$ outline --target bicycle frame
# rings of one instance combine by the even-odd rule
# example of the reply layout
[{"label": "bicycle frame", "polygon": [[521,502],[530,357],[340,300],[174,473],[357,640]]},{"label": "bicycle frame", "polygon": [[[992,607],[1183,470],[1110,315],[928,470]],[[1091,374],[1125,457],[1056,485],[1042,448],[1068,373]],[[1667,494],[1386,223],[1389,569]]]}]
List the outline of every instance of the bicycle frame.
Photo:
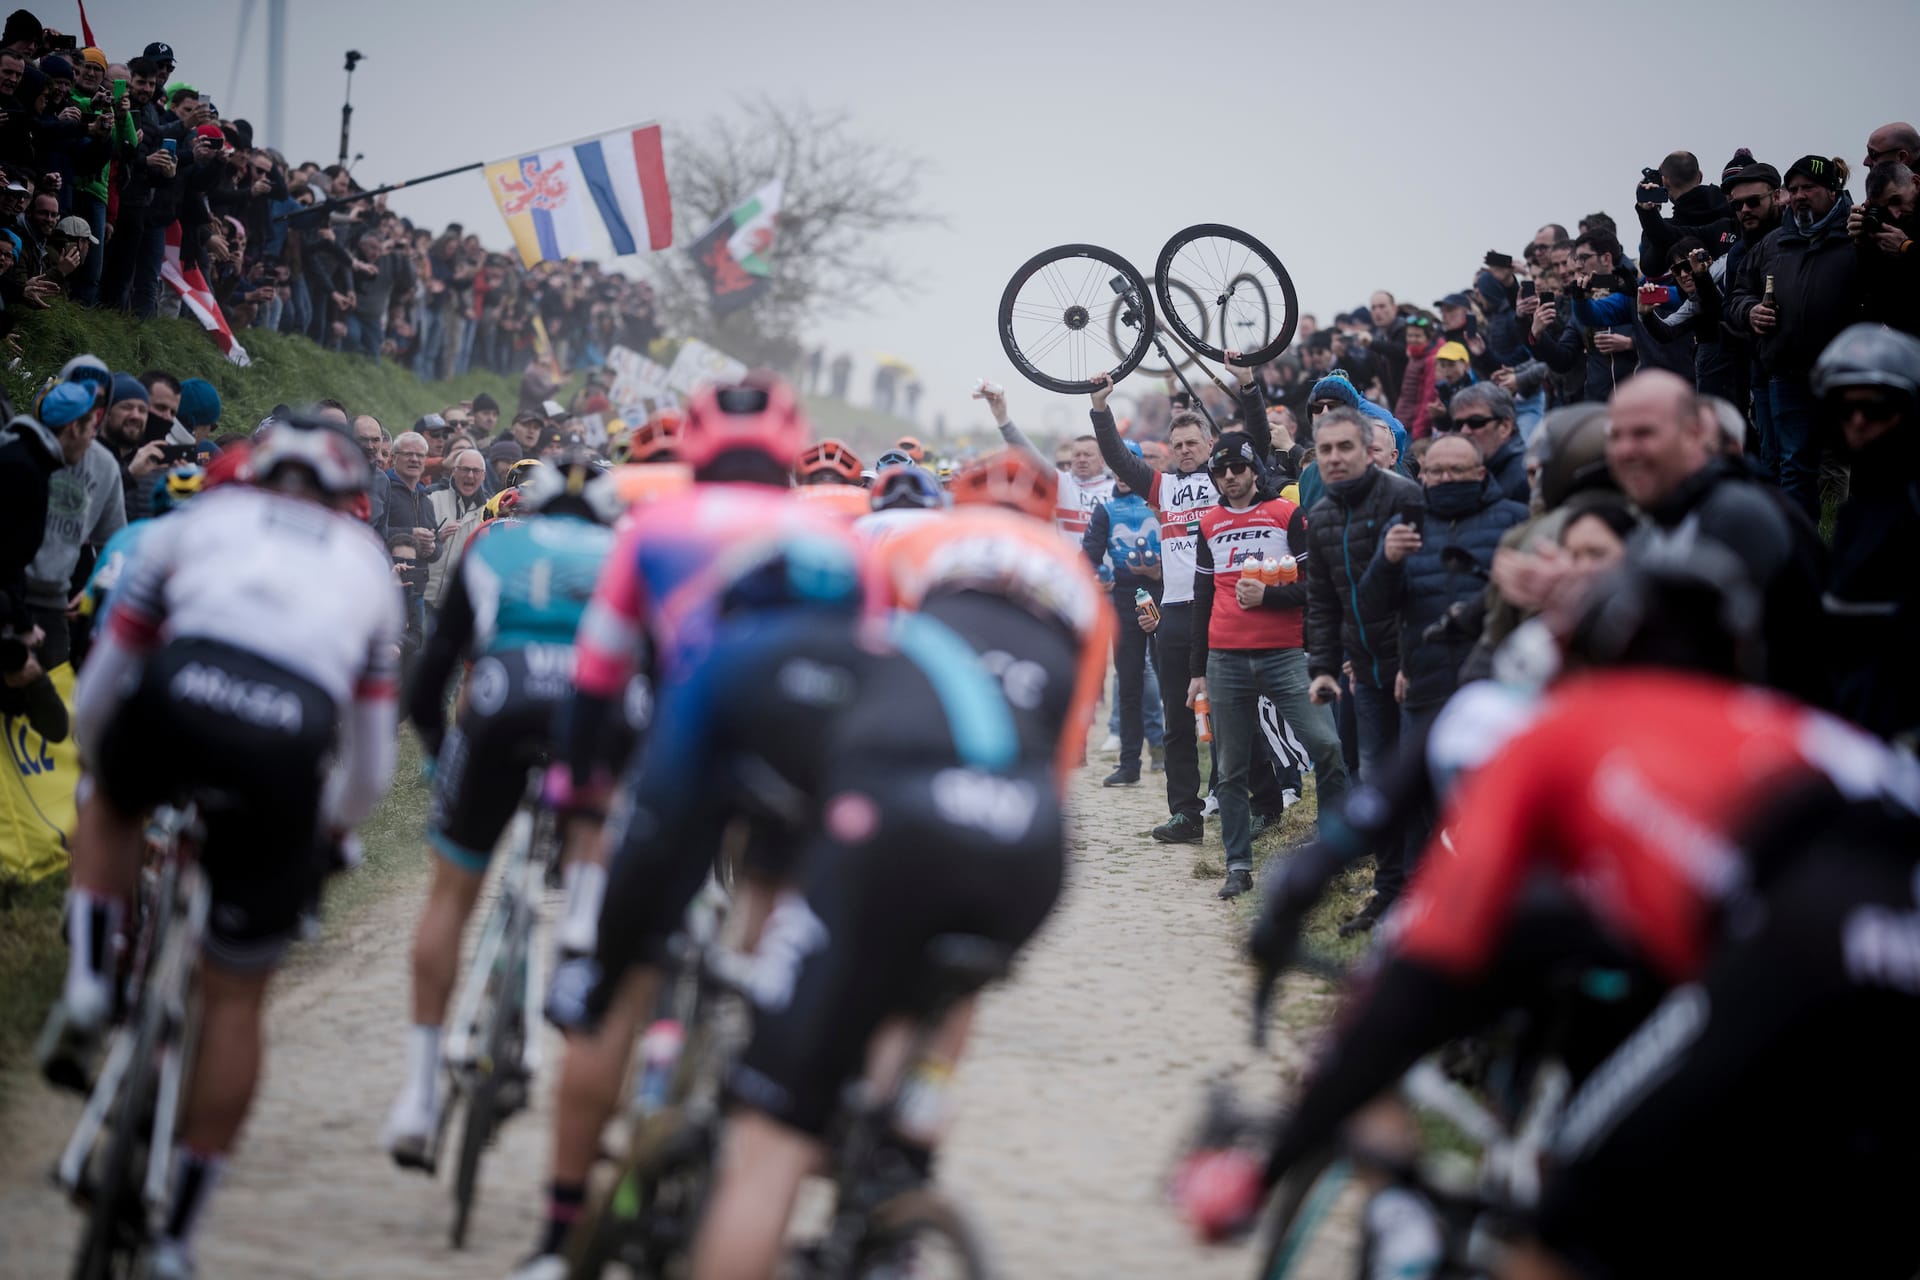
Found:
[{"label": "bicycle frame", "polygon": [[[455,1090],[460,1089],[460,1071],[469,1064],[474,1052],[473,1033],[493,972],[510,927],[524,927],[531,933],[537,924],[537,908],[545,869],[531,858],[534,816],[529,806],[523,806],[512,819],[502,840],[509,852],[502,869],[499,892],[484,924],[482,932],[462,981],[448,1024],[449,1032],[442,1053],[443,1064],[453,1074]],[[539,1054],[538,1013],[541,978],[538,948],[528,948],[523,1015],[528,1073],[537,1071]]]}]

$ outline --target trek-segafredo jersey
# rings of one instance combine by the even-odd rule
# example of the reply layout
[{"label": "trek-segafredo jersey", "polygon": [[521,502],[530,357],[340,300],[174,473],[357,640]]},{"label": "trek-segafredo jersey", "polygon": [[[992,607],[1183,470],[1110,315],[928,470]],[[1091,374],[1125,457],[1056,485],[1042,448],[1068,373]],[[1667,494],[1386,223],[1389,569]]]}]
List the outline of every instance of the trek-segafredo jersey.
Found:
[{"label": "trek-segafredo jersey", "polygon": [[1161,518],[1161,556],[1163,568],[1162,606],[1190,603],[1193,598],[1196,552],[1201,517],[1218,503],[1218,493],[1207,471],[1201,470],[1190,474],[1156,473],[1148,498]]}]

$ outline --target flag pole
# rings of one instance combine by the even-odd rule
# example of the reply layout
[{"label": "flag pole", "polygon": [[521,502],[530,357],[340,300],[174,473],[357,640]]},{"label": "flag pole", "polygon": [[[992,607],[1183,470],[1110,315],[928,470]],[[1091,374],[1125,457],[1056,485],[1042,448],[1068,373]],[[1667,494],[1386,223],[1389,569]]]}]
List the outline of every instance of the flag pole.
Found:
[{"label": "flag pole", "polygon": [[298,223],[294,225],[315,225],[335,208],[373,198],[406,188],[451,176],[484,168],[490,162],[482,161],[460,166],[328,200],[299,211],[276,215],[276,221],[291,221],[297,219],[312,219],[310,224]]}]

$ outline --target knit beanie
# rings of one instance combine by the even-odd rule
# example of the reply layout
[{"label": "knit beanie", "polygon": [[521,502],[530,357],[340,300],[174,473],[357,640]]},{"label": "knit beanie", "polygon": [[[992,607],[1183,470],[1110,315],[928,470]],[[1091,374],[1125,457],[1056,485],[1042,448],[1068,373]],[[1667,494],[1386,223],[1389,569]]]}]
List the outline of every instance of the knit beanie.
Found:
[{"label": "knit beanie", "polygon": [[206,379],[190,378],[181,383],[176,422],[190,429],[217,426],[222,413],[222,402],[215,388]]},{"label": "knit beanie", "polygon": [[143,403],[151,403],[148,389],[133,375],[123,372],[113,374],[109,403],[114,404],[130,400],[137,400]]}]

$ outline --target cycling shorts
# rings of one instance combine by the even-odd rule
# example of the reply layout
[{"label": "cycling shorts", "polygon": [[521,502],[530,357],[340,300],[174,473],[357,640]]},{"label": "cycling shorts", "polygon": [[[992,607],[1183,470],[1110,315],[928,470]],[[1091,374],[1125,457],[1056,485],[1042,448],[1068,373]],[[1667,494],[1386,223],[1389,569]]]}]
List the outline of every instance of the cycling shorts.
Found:
[{"label": "cycling shorts", "polygon": [[473,663],[456,723],[447,732],[437,759],[429,816],[429,838],[442,856],[461,869],[477,873],[485,871],[496,843],[526,793],[529,771],[549,756],[557,708],[571,693],[573,654],[569,645],[531,645],[483,656]]},{"label": "cycling shorts", "polygon": [[1049,914],[1060,892],[1064,866],[1063,817],[1048,768],[1031,766],[1014,775],[995,775],[960,767],[905,770],[867,760],[843,773],[848,785],[833,788],[823,809],[822,828],[799,863],[797,889],[774,909],[756,952],[753,1037],[728,1082],[734,1098],[808,1135],[824,1136],[846,1087],[863,1069],[870,1037],[890,1016],[923,1013],[930,970],[927,946],[942,934],[982,936],[1010,949],[1025,944]]},{"label": "cycling shorts", "polygon": [[142,815],[159,805],[197,802],[206,837],[198,858],[209,883],[211,900],[204,953],[220,967],[237,972],[263,972],[276,966],[299,929],[302,914],[316,901],[328,865],[318,824],[323,782],[336,737],[337,707],[321,687],[257,655],[218,642],[190,638],[171,641],[148,658],[136,689],[116,711],[101,744],[94,780],[110,804],[123,814]]}]

